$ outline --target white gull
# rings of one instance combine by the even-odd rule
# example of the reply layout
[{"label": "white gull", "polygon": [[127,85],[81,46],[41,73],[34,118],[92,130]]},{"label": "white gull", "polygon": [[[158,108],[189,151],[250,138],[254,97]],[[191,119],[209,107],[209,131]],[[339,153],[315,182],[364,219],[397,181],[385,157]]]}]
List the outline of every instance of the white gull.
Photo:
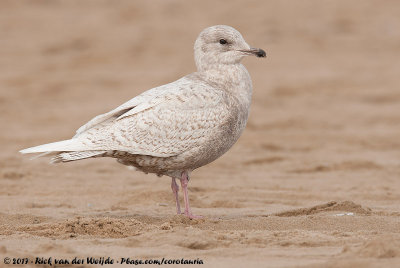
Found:
[{"label": "white gull", "polygon": [[97,157],[114,157],[120,163],[134,167],[144,172],[172,177],[171,186],[176,202],[177,213],[181,214],[178,193],[179,187],[174,179],[180,179],[184,197],[185,207],[184,214],[190,218],[197,218],[190,210],[187,187],[190,173],[195,169],[214,161],[230,149],[240,136],[245,127],[248,117],[252,93],[252,83],[249,73],[240,62],[246,55],[254,55],[258,57],[266,57],[265,52],[261,49],[251,48],[238,31],[231,27],[223,25],[208,27],[200,33],[195,43],[194,50],[197,72],[188,75],[174,82],[148,90],[111,111],[97,116],[78,129],[75,136],[71,139],[42,145],[22,150],[21,153],[34,153],[55,154],[51,162],[66,162]]}]

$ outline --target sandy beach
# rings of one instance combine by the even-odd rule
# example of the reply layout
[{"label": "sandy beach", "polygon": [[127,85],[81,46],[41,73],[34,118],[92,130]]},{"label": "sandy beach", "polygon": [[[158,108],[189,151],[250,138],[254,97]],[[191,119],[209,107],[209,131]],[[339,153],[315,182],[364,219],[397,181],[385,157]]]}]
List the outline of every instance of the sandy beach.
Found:
[{"label": "sandy beach", "polygon": [[[68,260],[84,259],[84,263],[72,267],[87,267],[87,257],[115,259],[114,266],[121,267],[122,258],[133,260],[202,260],[200,267],[400,267],[400,3],[394,1],[235,1],[225,2],[205,1],[53,0],[24,1],[2,0],[0,7],[0,267],[13,267],[5,263],[5,258],[27,258],[31,267],[51,267],[46,264],[35,264],[36,258]],[[194,213],[204,215],[204,219],[192,220],[176,214],[169,178],[133,171],[111,159],[94,159],[64,164],[50,164],[47,157],[35,159],[17,152],[24,148],[70,138],[79,127],[95,116],[108,111],[146,90],[175,80],[196,70],[193,58],[193,44],[201,29],[216,24],[226,24],[238,29],[250,45],[267,51],[267,59],[247,58],[243,61],[252,77],[254,94],[247,128],[235,146],[218,160],[193,172],[189,183],[190,201]],[[166,267],[185,266],[173,264]]]}]

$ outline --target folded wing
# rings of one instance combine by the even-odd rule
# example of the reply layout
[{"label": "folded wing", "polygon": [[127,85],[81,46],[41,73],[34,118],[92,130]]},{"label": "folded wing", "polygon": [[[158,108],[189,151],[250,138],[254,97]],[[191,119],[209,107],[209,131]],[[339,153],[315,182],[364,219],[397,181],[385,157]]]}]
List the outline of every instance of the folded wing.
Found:
[{"label": "folded wing", "polygon": [[227,103],[223,92],[198,81],[194,82],[186,77],[175,82],[146,92],[106,114],[98,116],[79,129],[75,138],[85,145],[86,150],[116,150],[137,154],[164,157],[174,156],[201,144],[217,132],[223,122],[227,120],[226,107]]}]

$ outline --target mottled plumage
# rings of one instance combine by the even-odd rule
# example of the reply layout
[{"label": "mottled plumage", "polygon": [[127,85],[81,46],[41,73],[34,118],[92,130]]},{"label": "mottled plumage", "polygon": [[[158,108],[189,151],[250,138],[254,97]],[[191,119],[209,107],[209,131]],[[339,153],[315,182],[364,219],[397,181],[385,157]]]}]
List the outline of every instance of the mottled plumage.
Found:
[{"label": "mottled plumage", "polygon": [[148,90],[113,110],[94,118],[77,130],[76,134],[72,139],[43,145],[22,150],[21,153],[56,153],[52,160],[54,162],[66,162],[95,157],[113,157],[123,164],[133,166],[144,172],[172,177],[172,188],[176,198],[178,214],[180,210],[175,178],[181,179],[185,197],[185,214],[190,217],[196,217],[190,212],[186,189],[188,177],[191,171],[215,160],[227,151],[238,139],[245,127],[251,102],[252,86],[249,74],[240,61],[245,55],[255,55],[259,57],[266,57],[263,50],[250,48],[239,32],[228,26],[219,25],[210,27],[201,32],[195,43],[195,60],[198,71],[171,83]]}]

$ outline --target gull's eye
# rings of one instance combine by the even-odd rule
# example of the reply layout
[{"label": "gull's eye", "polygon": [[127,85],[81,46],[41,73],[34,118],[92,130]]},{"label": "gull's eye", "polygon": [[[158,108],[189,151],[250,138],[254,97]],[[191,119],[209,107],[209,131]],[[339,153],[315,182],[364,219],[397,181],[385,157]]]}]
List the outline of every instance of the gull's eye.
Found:
[{"label": "gull's eye", "polygon": [[227,41],[225,39],[221,39],[220,38],[219,43],[223,45],[227,44]]}]

